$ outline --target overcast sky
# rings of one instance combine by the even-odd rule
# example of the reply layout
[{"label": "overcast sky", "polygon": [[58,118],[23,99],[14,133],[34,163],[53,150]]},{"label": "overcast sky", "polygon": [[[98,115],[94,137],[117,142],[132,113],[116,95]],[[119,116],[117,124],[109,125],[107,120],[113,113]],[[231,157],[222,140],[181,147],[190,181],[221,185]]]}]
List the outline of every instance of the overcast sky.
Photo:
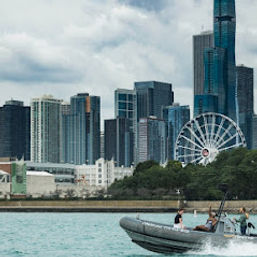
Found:
[{"label": "overcast sky", "polygon": [[[0,105],[10,98],[22,100],[28,105],[31,98],[40,96],[44,94],[52,94],[54,97],[68,101],[71,96],[81,92],[88,92],[93,95],[100,95],[102,103],[102,119],[113,118],[114,92],[115,88],[125,88],[132,89],[134,81],[157,80],[172,83],[175,94],[175,101],[184,104],[193,104],[192,48],[192,35],[197,34],[202,31],[212,29],[212,18],[213,0],[43,0],[0,0],[1,5],[0,12]],[[237,0],[237,64],[243,64],[253,67],[257,70],[257,0]]]}]

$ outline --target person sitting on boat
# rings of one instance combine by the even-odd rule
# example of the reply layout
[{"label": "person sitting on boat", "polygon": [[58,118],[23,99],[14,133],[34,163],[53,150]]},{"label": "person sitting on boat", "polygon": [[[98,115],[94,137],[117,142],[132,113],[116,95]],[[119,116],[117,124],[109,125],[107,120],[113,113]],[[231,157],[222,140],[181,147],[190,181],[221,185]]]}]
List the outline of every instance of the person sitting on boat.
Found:
[{"label": "person sitting on boat", "polygon": [[184,212],[184,209],[179,209],[177,214],[174,220],[174,228],[180,229],[184,229],[183,221],[182,216]]},{"label": "person sitting on boat", "polygon": [[235,221],[240,223],[240,231],[242,235],[246,235],[247,225],[247,221],[245,221],[249,218],[249,214],[247,212],[246,214],[246,209],[247,208],[243,207],[239,209],[240,214],[241,214],[239,219],[234,218]]},{"label": "person sitting on boat", "polygon": [[212,232],[210,231],[212,231],[217,222],[217,219],[214,217],[216,217],[216,213],[212,211],[211,206],[209,208],[208,215],[209,213],[209,218],[207,220],[206,224],[197,226],[192,230],[198,231]]}]

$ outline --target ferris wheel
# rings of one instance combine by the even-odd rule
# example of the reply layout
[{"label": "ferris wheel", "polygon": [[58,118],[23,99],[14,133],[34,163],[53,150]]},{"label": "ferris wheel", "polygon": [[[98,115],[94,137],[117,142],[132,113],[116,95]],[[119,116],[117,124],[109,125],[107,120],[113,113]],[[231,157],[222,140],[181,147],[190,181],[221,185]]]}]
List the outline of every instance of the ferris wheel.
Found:
[{"label": "ferris wheel", "polygon": [[184,125],[177,139],[175,149],[175,155],[177,160],[181,162],[186,164],[190,163],[207,165],[207,164],[212,162],[220,152],[239,147],[246,147],[246,141],[244,136],[241,130],[233,120],[223,114],[215,113],[209,112],[211,113],[204,113],[196,117]]}]

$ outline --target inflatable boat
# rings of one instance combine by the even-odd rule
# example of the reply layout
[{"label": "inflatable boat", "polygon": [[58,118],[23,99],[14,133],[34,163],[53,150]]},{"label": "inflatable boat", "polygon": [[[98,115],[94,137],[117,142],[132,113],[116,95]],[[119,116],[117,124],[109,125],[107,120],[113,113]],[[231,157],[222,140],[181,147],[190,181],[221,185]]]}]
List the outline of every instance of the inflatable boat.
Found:
[{"label": "inflatable boat", "polygon": [[241,243],[245,241],[252,242],[257,244],[257,235],[253,234],[252,235],[248,229],[248,235],[242,237],[236,230],[236,224],[225,215],[227,214],[222,214],[225,201],[225,197],[221,204],[217,218],[218,221],[214,229],[210,232],[195,231],[191,228],[181,229],[174,228],[173,226],[142,220],[139,218],[123,217],[120,221],[120,225],[126,232],[134,243],[146,249],[154,252],[167,254],[176,252],[199,251],[208,243],[215,247],[225,247],[232,239],[236,242]]}]

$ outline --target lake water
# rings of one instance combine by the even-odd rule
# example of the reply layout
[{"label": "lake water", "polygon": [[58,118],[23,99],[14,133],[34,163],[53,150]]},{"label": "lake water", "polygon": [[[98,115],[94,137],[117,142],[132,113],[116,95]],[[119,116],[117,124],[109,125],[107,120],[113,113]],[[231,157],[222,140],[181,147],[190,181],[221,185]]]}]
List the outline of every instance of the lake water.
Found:
[{"label": "lake water", "polygon": [[[135,257],[163,256],[165,255],[155,254],[145,250],[134,244],[131,241],[124,231],[119,226],[119,221],[122,216],[136,216],[136,214],[110,214],[88,213],[0,213],[0,229],[1,233],[0,250],[0,257],[7,256],[12,256],[55,257],[59,256],[66,257],[78,256],[93,257]],[[171,256],[184,256],[188,257],[193,256],[257,256],[257,245],[249,244],[231,245],[226,249],[213,249],[207,246],[201,253],[176,254]],[[175,214],[140,214],[141,218],[169,224],[173,221]],[[192,226],[203,223],[207,219],[207,215],[198,215],[196,219],[192,214],[184,214],[184,221],[185,225]],[[257,225],[257,216],[251,216],[251,222]]]}]

